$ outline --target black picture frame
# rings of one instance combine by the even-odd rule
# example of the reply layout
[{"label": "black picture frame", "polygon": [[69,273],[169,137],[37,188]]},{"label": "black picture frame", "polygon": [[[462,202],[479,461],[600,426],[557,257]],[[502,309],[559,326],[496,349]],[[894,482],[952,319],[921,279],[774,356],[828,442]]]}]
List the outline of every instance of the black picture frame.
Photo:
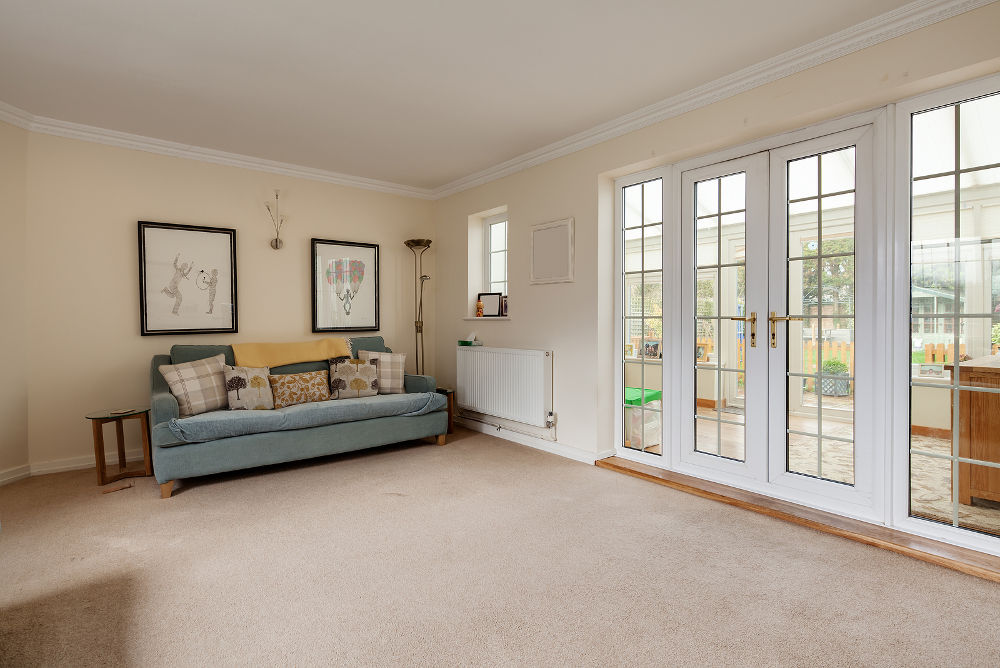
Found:
[{"label": "black picture frame", "polygon": [[482,301],[484,306],[483,313],[483,317],[502,317],[502,293],[496,292],[490,292],[488,293],[478,293],[477,300]]},{"label": "black picture frame", "polygon": [[330,332],[374,331],[379,329],[380,267],[379,244],[312,238],[310,248],[312,320],[313,333]]},{"label": "black picture frame", "polygon": [[141,336],[228,333],[238,333],[236,229],[145,221],[138,221],[139,296],[140,300],[140,332]]}]

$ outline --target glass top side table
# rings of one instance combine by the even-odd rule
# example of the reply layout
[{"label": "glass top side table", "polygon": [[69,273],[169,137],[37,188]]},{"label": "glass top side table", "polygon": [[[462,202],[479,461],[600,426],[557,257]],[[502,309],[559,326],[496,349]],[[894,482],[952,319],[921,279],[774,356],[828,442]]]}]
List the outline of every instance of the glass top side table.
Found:
[{"label": "glass top side table", "polygon": [[[96,464],[98,479],[98,485],[102,486],[121,479],[131,477],[152,476],[152,465],[150,447],[150,432],[148,416],[150,408],[143,408],[124,411],[100,411],[87,414],[86,418],[92,422]],[[123,422],[128,419],[139,419],[143,450],[143,468],[130,471],[126,469]],[[108,422],[115,423],[118,456],[119,472],[109,476],[106,470],[103,427]]]}]

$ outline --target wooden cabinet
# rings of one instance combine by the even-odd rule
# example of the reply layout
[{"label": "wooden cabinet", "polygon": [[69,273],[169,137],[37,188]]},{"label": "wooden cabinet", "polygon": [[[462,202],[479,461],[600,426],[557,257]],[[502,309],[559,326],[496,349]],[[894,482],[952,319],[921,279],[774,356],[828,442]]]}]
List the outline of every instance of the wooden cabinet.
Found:
[{"label": "wooden cabinet", "polygon": [[[959,457],[1000,464],[1000,394],[992,392],[961,391],[959,402]],[[973,497],[1000,502],[1000,468],[959,462],[959,501],[963,504],[971,504]],[[961,362],[960,384],[965,386],[1000,389],[1000,354]]]}]

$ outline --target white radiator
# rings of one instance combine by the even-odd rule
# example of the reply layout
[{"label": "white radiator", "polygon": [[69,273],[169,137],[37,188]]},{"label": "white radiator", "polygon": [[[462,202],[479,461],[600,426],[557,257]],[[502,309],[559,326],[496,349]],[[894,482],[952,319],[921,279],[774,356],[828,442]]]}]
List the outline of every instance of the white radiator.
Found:
[{"label": "white radiator", "polygon": [[547,419],[552,407],[552,355],[550,351],[461,346],[457,348],[457,387],[456,400],[459,408],[544,428],[548,426]]}]

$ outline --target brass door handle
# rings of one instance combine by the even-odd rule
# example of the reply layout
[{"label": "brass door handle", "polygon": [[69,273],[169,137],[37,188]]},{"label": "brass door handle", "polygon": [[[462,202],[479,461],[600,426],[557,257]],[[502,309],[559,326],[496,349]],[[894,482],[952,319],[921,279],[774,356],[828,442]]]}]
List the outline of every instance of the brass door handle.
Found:
[{"label": "brass door handle", "polygon": [[802,321],[804,317],[780,316],[776,316],[776,311],[771,311],[768,319],[770,323],[770,344],[772,348],[776,348],[776,323],[779,321]]},{"label": "brass door handle", "polygon": [[757,319],[756,312],[751,312],[749,317],[730,317],[729,319],[735,321],[750,322],[750,343],[751,347],[756,347],[756,323]]}]

